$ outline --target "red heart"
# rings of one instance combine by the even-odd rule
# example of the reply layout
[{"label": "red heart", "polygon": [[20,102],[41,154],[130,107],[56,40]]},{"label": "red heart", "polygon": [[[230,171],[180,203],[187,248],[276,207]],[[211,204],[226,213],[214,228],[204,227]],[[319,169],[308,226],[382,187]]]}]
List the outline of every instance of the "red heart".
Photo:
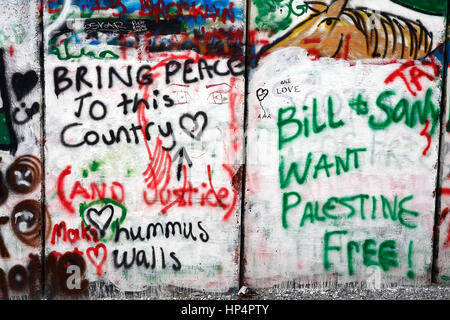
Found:
[{"label": "red heart", "polygon": [[[98,244],[95,248],[91,247],[89,247],[86,251],[87,257],[96,268],[98,276],[101,276],[103,272],[102,269],[103,265],[106,260],[107,256],[107,252],[106,247],[104,244]],[[99,260],[99,249],[102,249],[103,253],[103,257]],[[92,253],[95,257],[95,260],[92,255]],[[100,260],[100,262],[96,261]]]}]

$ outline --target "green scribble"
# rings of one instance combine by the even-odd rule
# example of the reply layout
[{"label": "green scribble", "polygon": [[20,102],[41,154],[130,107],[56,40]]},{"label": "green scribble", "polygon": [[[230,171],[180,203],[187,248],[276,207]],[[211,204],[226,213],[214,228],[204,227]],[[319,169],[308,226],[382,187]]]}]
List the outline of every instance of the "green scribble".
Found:
[{"label": "green scribble", "polygon": [[4,32],[5,31],[0,30],[0,47],[5,47],[5,43],[7,42],[9,38]]},{"label": "green scribble", "polygon": [[4,113],[0,113],[0,144],[4,145],[8,145],[11,143],[10,136],[10,132],[7,125],[5,115]]},{"label": "green scribble", "polygon": [[24,40],[26,36],[27,33],[23,26],[20,24],[14,24],[12,28],[13,31],[15,36],[16,42],[17,44],[21,44]]},{"label": "green scribble", "polygon": [[101,162],[94,160],[89,164],[88,169],[84,169],[82,170],[82,174],[83,178],[87,178],[89,174],[89,171],[93,172],[97,172],[98,171],[101,164]]},{"label": "green scribble", "polygon": [[110,50],[105,50],[96,55],[94,51],[87,51],[86,48],[81,48],[80,53],[78,55],[71,53],[69,48],[70,38],[69,38],[64,41],[64,51],[65,55],[61,55],[61,50],[57,47],[49,49],[49,54],[53,54],[57,56],[58,59],[64,61],[72,59],[76,59],[80,58],[84,56],[90,57],[98,60],[119,59],[119,55]]},{"label": "green scribble", "polygon": [[100,162],[99,162],[95,160],[89,165],[89,169],[93,172],[95,172],[99,169],[100,165]]},{"label": "green scribble", "polygon": [[257,16],[255,18],[256,27],[261,30],[265,31],[269,31],[271,35],[283,30],[286,30],[290,26],[292,22],[292,18],[290,16],[291,12],[289,4],[286,0],[252,0],[256,7],[258,12]]}]

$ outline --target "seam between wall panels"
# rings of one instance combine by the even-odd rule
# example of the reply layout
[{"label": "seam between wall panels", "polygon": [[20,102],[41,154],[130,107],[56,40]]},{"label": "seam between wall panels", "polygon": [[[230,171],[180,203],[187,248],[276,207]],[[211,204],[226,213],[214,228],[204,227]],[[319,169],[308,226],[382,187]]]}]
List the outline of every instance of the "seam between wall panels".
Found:
[{"label": "seam between wall panels", "polygon": [[46,224],[51,222],[46,220],[46,183],[45,185],[46,177],[45,152],[46,137],[45,132],[45,114],[46,110],[45,97],[45,57],[44,34],[44,16],[43,9],[45,5],[44,0],[39,0],[36,4],[42,8],[42,14],[38,11],[39,30],[40,42],[38,46],[39,50],[40,72],[42,96],[41,102],[41,119],[40,117],[41,124],[40,141],[41,139],[40,148],[40,153],[42,168],[41,193],[41,211],[42,221],[41,240],[42,244],[41,255],[41,277],[42,281],[41,288],[42,292],[41,295],[41,299],[46,299],[46,287],[45,258]]},{"label": "seam between wall panels", "polygon": [[[239,277],[238,281],[240,287],[245,285],[245,220],[246,208],[245,204],[246,198],[247,151],[248,96],[249,82],[249,73],[252,69],[249,65],[251,44],[249,40],[250,30],[250,16],[251,0],[247,0],[245,5],[246,9],[246,14],[244,44],[244,53],[245,69],[244,80],[245,84],[244,91],[244,118],[243,131],[244,139],[243,162],[241,178],[241,197],[239,251],[239,262],[238,269]],[[437,262],[439,251],[439,227],[438,223],[440,215],[441,197],[440,191],[443,171],[441,162],[445,160],[442,155],[444,138],[446,132],[445,125],[445,115],[447,107],[447,83],[448,53],[449,45],[447,41],[449,20],[449,9],[447,5],[447,14],[445,36],[444,59],[442,85],[440,124],[439,128],[438,159],[437,163],[436,182],[435,215],[433,228],[431,272],[431,282],[436,284],[438,275]],[[42,94],[41,127],[41,141],[40,150],[43,169],[43,178],[41,182],[41,197],[42,201],[41,205],[43,222],[41,239],[42,239],[41,257],[42,265],[42,298],[46,298],[45,259],[45,251],[46,245],[45,241],[46,215],[45,217],[46,199],[45,168],[45,152],[46,142],[45,119],[46,114],[45,95],[45,58],[44,31],[43,16],[40,16],[39,26],[39,30],[41,38],[40,49],[40,58]],[[37,1],[42,3],[46,0],[39,0]]]},{"label": "seam between wall panels", "polygon": [[246,0],[246,12],[244,48],[244,57],[245,69],[244,78],[245,82],[244,89],[244,115],[243,132],[244,138],[243,163],[241,179],[241,188],[242,192],[241,197],[241,207],[240,230],[240,246],[239,275],[239,288],[245,285],[245,214],[246,204],[245,206],[246,184],[247,162],[247,132],[248,110],[248,99],[247,99],[249,84],[249,72],[250,70],[249,49],[251,45],[249,40],[250,16],[251,0]]},{"label": "seam between wall panels", "polygon": [[448,57],[449,44],[448,40],[449,18],[450,12],[448,2],[447,4],[446,13],[444,47],[442,73],[442,89],[440,109],[439,145],[438,154],[437,171],[435,199],[435,210],[432,245],[433,245],[432,252],[431,279],[431,283],[438,283],[439,269],[438,265],[440,234],[439,222],[441,215],[441,193],[443,177],[443,170],[442,165],[445,160],[443,153],[443,147],[445,140],[445,134],[447,131],[447,124],[445,123],[445,117],[447,113],[447,88],[448,66],[449,62]]}]

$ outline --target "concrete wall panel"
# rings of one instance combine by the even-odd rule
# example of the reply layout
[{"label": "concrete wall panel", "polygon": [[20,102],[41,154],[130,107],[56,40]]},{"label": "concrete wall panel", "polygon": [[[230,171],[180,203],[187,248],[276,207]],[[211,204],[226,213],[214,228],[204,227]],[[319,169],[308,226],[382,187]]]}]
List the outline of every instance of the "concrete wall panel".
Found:
[{"label": "concrete wall panel", "polygon": [[[439,137],[439,121],[442,79],[442,64],[433,52],[444,39],[444,17],[417,12],[391,2],[341,1],[321,4],[283,3],[283,10],[273,12],[273,20],[283,20],[286,24],[269,25],[262,16],[266,4],[254,1],[251,10],[250,31],[252,35],[253,69],[249,79],[249,105],[245,231],[245,282],[252,287],[293,284],[326,286],[343,283],[381,287],[401,284],[425,285],[431,281],[432,250]],[[402,24],[410,26],[409,32]]]}]

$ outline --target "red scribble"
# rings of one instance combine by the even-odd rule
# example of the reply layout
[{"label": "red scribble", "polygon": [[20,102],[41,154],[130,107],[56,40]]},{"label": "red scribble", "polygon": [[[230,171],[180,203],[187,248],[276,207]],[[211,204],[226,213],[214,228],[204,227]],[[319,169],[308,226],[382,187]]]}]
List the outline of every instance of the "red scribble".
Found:
[{"label": "red scribble", "polygon": [[257,39],[257,37],[259,33],[255,30],[251,30],[249,34],[250,38],[250,43],[255,46],[256,45],[266,45],[270,44],[270,41],[265,39]]},{"label": "red scribble", "polygon": [[92,228],[88,231],[82,222],[81,225],[81,236],[79,229],[75,228],[67,228],[65,221],[61,221],[60,223],[53,226],[51,239],[50,243],[55,246],[56,240],[60,240],[63,242],[69,242],[72,244],[77,242],[83,240],[90,242],[92,241],[96,243],[98,242],[98,235],[96,230]]},{"label": "red scribble", "polygon": [[107,7],[101,7],[99,3],[99,0],[95,0],[96,2],[96,6],[92,8],[92,11],[101,10],[108,10],[111,8],[115,9],[118,8],[119,5],[122,10],[119,14],[113,13],[112,15],[116,17],[121,16],[126,14],[126,7],[122,2],[121,0],[114,0],[116,1],[110,0],[110,5]]},{"label": "red scribble", "polygon": [[[208,183],[205,182],[201,183],[200,187],[194,187],[187,177],[187,169],[186,165],[183,165],[183,187],[172,189],[161,189],[155,191],[153,200],[149,200],[147,190],[145,190],[143,194],[145,203],[152,206],[158,199],[164,207],[161,211],[162,214],[166,214],[173,206],[182,207],[192,207],[194,204],[192,200],[195,194],[200,194],[200,206],[203,207],[220,208],[227,211],[224,216],[224,220],[228,219],[235,207],[237,202],[238,193],[233,187],[233,199],[229,200],[230,191],[226,187],[214,188],[210,165],[207,166]],[[230,178],[232,184],[234,172],[228,165],[223,164],[222,166],[227,172]],[[175,197],[175,201],[171,199]]]},{"label": "red scribble", "polygon": [[[438,224],[439,226],[442,225],[448,215],[449,211],[450,211],[448,207],[444,208],[439,219]],[[447,233],[447,237],[444,243],[443,248],[446,249],[450,247],[450,224],[449,222]]]},{"label": "red scribble", "polygon": [[43,16],[44,6],[44,1],[40,1],[38,4],[38,7],[39,17],[42,17]]},{"label": "red scribble", "polygon": [[219,198],[213,186],[212,181],[211,170],[211,166],[209,165],[207,165],[207,169],[209,185],[213,194],[216,199],[218,203],[222,208],[226,208],[227,207]]},{"label": "red scribble", "polygon": [[69,197],[70,199],[74,199],[77,196],[81,196],[86,199],[90,199],[90,195],[86,189],[82,186],[80,181],[76,181],[73,187]]},{"label": "red scribble", "polygon": [[344,56],[344,59],[347,60],[349,55],[350,48],[350,44],[351,34],[347,34],[345,38]]},{"label": "red scribble", "polygon": [[321,43],[321,39],[319,38],[306,38],[301,41],[305,44],[310,44],[312,43],[317,44]]},{"label": "red scribble", "polygon": [[[114,181],[113,181],[111,186],[110,188],[111,192],[111,196],[112,200],[122,203],[124,202],[125,192],[124,187],[121,183]],[[117,195],[114,188],[113,188],[114,186],[118,187],[121,191],[122,196],[120,199]],[[92,195],[92,199],[95,199],[94,195]],[[105,197],[101,198],[102,199]]]},{"label": "red scribble", "polygon": [[447,216],[450,211],[448,207],[447,207],[442,210],[440,218],[438,223],[439,227],[445,220]]},{"label": "red scribble", "polygon": [[179,189],[174,190],[174,195],[177,196],[176,200],[175,200],[166,206],[161,210],[161,213],[164,214],[172,207],[178,203],[180,203],[184,197],[187,185],[187,169],[185,165],[183,165],[182,168],[184,178],[183,185],[183,186],[181,190]]},{"label": "red scribble", "polygon": [[[69,197],[72,201],[75,197],[80,196],[87,200],[104,199],[108,197],[106,193],[107,189],[107,185],[104,183],[102,183],[102,189],[99,188],[96,182],[91,182],[90,187],[90,192],[85,188],[83,186],[80,181],[75,181]],[[125,197],[125,191],[123,186],[121,183],[114,181],[109,188],[111,194],[111,198],[116,201],[122,203]],[[115,190],[116,187],[120,189],[121,197],[118,196]]]},{"label": "red scribble", "polygon": [[[64,252],[64,254],[62,253],[54,250],[50,252],[50,255],[52,255],[56,257],[57,259],[64,255],[65,254],[72,253],[79,254],[77,255],[83,256],[84,253],[81,251],[76,247],[75,247],[73,251],[68,251]],[[66,265],[64,267],[66,268],[70,265]]]},{"label": "red scribble", "polygon": [[[225,83],[219,83],[217,84],[206,85],[205,87],[208,89],[212,87],[214,87],[224,85],[229,85]],[[183,86],[189,87],[189,85],[185,85]],[[181,85],[179,84],[173,84],[176,85]],[[233,82],[234,84],[234,81]]]},{"label": "red scribble", "polygon": [[[88,258],[95,267],[98,276],[101,276],[103,272],[102,267],[103,269],[103,265],[106,260],[107,256],[107,250],[105,245],[103,244],[98,244],[95,248],[91,247],[90,247],[86,250],[86,254]],[[99,249],[102,249],[103,253],[103,256],[98,263],[97,260],[96,260],[99,256]],[[92,255],[94,255],[96,259],[95,259],[94,259]]]},{"label": "red scribble", "polygon": [[[61,203],[64,207],[70,213],[75,213],[75,209],[73,206],[73,199],[77,197],[81,197],[86,200],[103,199],[107,197],[106,190],[107,192],[107,186],[104,182],[100,189],[96,182],[91,182],[90,187],[90,192],[82,185],[80,181],[75,181],[72,187],[69,197],[67,199],[64,189],[64,184],[65,178],[71,174],[71,166],[69,165],[60,173],[57,179],[57,194],[59,199]],[[109,187],[112,199],[120,203],[123,203],[125,196],[125,191],[123,185],[119,182],[113,181]],[[116,193],[116,189],[120,189],[120,196]]]},{"label": "red scribble", "polygon": [[309,58],[313,61],[317,61],[320,57],[321,53],[319,52],[321,51],[316,48],[311,48],[307,49],[307,54]]},{"label": "red scribble", "polygon": [[14,47],[11,45],[9,48],[9,53],[11,57],[14,55]]},{"label": "red scribble", "polygon": [[[270,44],[270,41],[266,39],[259,39],[258,37],[259,33],[255,30],[251,30],[249,33],[249,37],[250,43],[252,47],[250,53],[251,58],[253,59],[257,56],[256,51],[256,47],[263,46]],[[261,56],[261,58],[267,55],[268,53],[269,52],[264,52]]]},{"label": "red scribble", "polygon": [[[233,198],[232,203],[229,209],[226,213],[223,218],[223,220],[227,220],[231,215],[237,203],[238,191],[233,186]],[[232,181],[234,174],[233,169],[227,165],[226,164],[222,164],[223,168],[226,170],[230,177],[231,181]]]},{"label": "red scribble", "polygon": [[235,114],[236,102],[237,98],[239,97],[239,93],[232,90],[235,88],[236,79],[235,77],[231,77],[230,82],[229,98],[230,104],[229,102],[230,112],[230,118],[229,128],[231,132],[231,143],[234,153],[238,152],[239,145],[237,137],[239,134],[238,129],[239,131],[240,126]]},{"label": "red scribble", "polygon": [[[343,57],[342,57],[340,52],[336,55],[336,59],[341,59],[348,60],[349,53],[350,49],[350,45],[351,35],[349,34],[347,34],[345,38],[345,42],[344,49]],[[353,63],[352,61],[351,64]]]},{"label": "red scribble", "polygon": [[[138,109],[138,122],[142,127],[141,131],[143,136],[148,155],[149,161],[147,168],[142,174],[147,177],[144,180],[149,190],[153,190],[155,194],[153,201],[149,202],[147,199],[147,191],[144,191],[144,199],[147,205],[153,205],[157,200],[159,190],[160,194],[166,189],[170,179],[170,171],[172,163],[172,159],[169,152],[168,152],[162,148],[162,142],[159,136],[156,139],[156,143],[153,154],[151,151],[146,135],[145,129],[149,121],[145,116],[145,105],[141,104]],[[149,89],[150,85],[146,85],[143,96],[145,100],[149,100]],[[161,182],[166,178],[162,186],[160,186]],[[150,73],[156,68],[152,68],[149,72]]]},{"label": "red scribble", "polygon": [[153,154],[154,156],[150,158],[150,162],[146,170],[144,171],[143,175],[148,177],[144,179],[148,188],[156,188],[161,183],[165,176],[170,175],[170,170],[169,170],[171,163],[171,159],[170,154],[162,148],[162,141],[158,136],[156,140],[157,140]]},{"label": "red scribble", "polygon": [[75,209],[73,207],[71,202],[67,200],[65,196],[64,189],[64,181],[65,177],[71,174],[71,166],[69,165],[62,171],[58,177],[57,182],[57,191],[58,197],[63,206],[71,213],[75,213]]},{"label": "red scribble", "polygon": [[429,133],[427,132],[430,122],[429,124],[429,120],[426,120],[424,129],[420,132],[420,133],[421,136],[425,136],[427,140],[427,144],[426,148],[425,148],[422,153],[425,157],[431,145],[431,137]]},{"label": "red scribble", "polygon": [[81,7],[81,17],[83,17],[84,19],[85,15],[85,11],[86,7],[87,6],[83,5]]},{"label": "red scribble", "polygon": [[59,13],[62,9],[63,8],[59,7],[55,9],[51,9],[50,7],[50,4],[54,2],[59,2],[59,0],[48,0],[47,5],[48,13],[50,14]]},{"label": "red scribble", "polygon": [[[163,0],[159,0],[155,2],[148,0],[140,0],[141,8],[139,12],[139,16],[153,16],[156,22],[162,19],[167,20],[179,17],[182,13],[187,11],[187,15],[192,17],[195,21],[199,15],[203,19],[211,18],[215,22],[219,16],[223,24],[226,24],[227,18],[233,23],[235,22],[234,9],[234,2],[230,3],[228,8],[219,9],[214,5],[210,8],[209,5],[196,5],[196,3],[189,4],[188,1],[184,2],[173,1],[166,4]],[[176,14],[171,13],[171,8],[176,9]],[[210,11],[210,9],[214,10],[215,11]]]},{"label": "red scribble", "polygon": [[[422,86],[419,80],[424,77],[431,81],[433,81],[438,74],[438,67],[435,63],[431,61],[426,60],[422,62],[422,66],[427,66],[433,68],[433,74],[430,74],[421,69],[420,66],[417,66],[414,61],[408,61],[406,62],[387,77],[384,82],[387,84],[393,82],[398,77],[403,81],[406,86],[407,90],[414,96],[419,92],[423,90]],[[417,91],[413,90],[412,85],[414,85]],[[408,70],[409,68],[409,80],[408,77]]]},{"label": "red scribble", "polygon": [[130,47],[124,46],[120,46],[120,48],[119,48],[121,52],[121,57],[123,60],[127,60],[127,53],[126,53],[129,48]]},{"label": "red scribble", "polygon": [[[162,148],[162,142],[159,136],[156,139],[156,144],[152,153],[147,139],[143,139],[146,147],[149,161],[147,168],[143,173],[147,189],[143,193],[144,202],[148,205],[153,205],[159,200],[164,207],[161,211],[162,215],[166,213],[175,205],[182,207],[187,205],[192,206],[192,194],[198,192],[198,188],[193,188],[191,183],[187,178],[187,168],[184,164],[182,168],[183,174],[183,187],[171,190],[166,190],[171,178],[170,172],[172,161],[171,154]],[[224,216],[224,220],[228,219],[236,205],[238,195],[236,190],[233,190],[234,196],[230,207],[222,201],[228,196],[229,192],[226,188],[221,188],[217,193],[210,180],[210,185],[211,189],[202,195],[201,206],[208,205],[214,207],[219,205],[224,209],[228,209]],[[153,80],[161,75],[155,71],[166,66],[168,61],[190,59],[197,63],[201,58],[207,60],[215,59],[214,55],[207,55],[201,56],[197,54],[186,53],[188,54],[159,54],[159,57],[166,57],[146,72],[153,74]],[[235,130],[239,129],[239,124],[235,116],[235,103],[237,96],[235,92],[230,92],[230,104],[231,114],[230,129]],[[146,117],[145,112],[145,105],[141,104],[138,108],[137,116],[138,122],[142,127],[141,131],[145,138],[145,129],[149,121]],[[148,100],[150,96],[149,91],[151,84],[144,85],[140,85],[139,89],[144,90],[143,99]],[[230,176],[231,182],[233,178],[233,170],[224,164],[223,166]],[[148,191],[154,192],[154,196],[152,200],[148,200]],[[212,193],[217,203],[210,202],[209,197]],[[236,79],[232,78],[230,83],[233,88]],[[211,180],[210,172],[210,166],[208,166],[208,176]],[[238,147],[235,141],[233,148],[237,149]],[[176,197],[174,201],[170,201],[172,196]],[[188,201],[184,200],[186,195],[188,196]],[[164,193],[167,195],[164,200]]]},{"label": "red scribble", "polygon": [[[162,148],[162,142],[159,136],[156,139],[156,146],[152,155],[148,141],[145,136],[146,134],[145,129],[149,121],[145,115],[145,105],[141,104],[138,109],[137,115],[138,117],[138,122],[142,127],[141,131],[143,136],[149,159],[149,163],[143,175],[148,177],[144,180],[147,184],[148,189],[153,190],[155,193],[154,201],[150,202],[146,200],[147,205],[155,202],[159,191],[160,195],[166,188],[170,180],[170,172],[172,161],[171,154]],[[168,61],[175,59],[179,60],[186,59],[191,59],[195,62],[199,61],[201,57],[200,55],[193,56],[189,53],[180,55],[176,54],[163,55],[167,58],[162,60],[147,71],[148,74],[153,73],[153,79],[155,79],[161,75],[154,70],[164,67]],[[147,84],[144,88],[141,84],[139,88],[144,90],[143,98],[148,101],[150,96],[149,91],[151,84]],[[204,59],[212,59],[215,57],[207,56]],[[144,199],[147,199],[146,191],[144,191]],[[163,186],[159,186],[164,179],[165,178]]]}]

